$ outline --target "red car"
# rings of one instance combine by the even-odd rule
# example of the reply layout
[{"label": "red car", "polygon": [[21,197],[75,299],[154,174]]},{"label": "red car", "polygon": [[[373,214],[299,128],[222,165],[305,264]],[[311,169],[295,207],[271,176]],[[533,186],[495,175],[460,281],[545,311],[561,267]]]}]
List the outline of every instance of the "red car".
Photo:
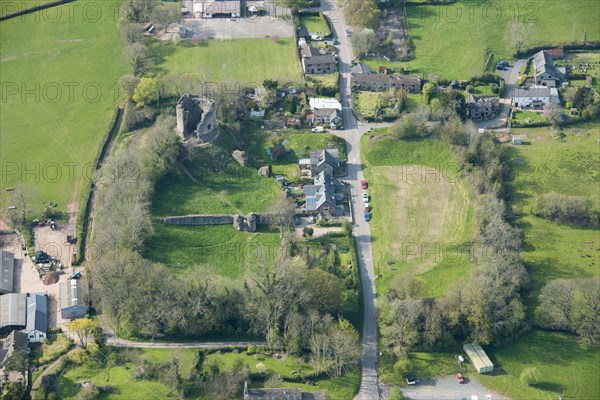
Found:
[{"label": "red car", "polygon": [[364,212],[370,212],[370,207],[369,206],[365,206],[364,208]]},{"label": "red car", "polygon": [[364,180],[361,180],[361,188],[363,189],[367,189],[368,186],[366,180],[362,179]]},{"label": "red car", "polygon": [[459,384],[463,384],[464,383],[464,379],[461,373],[457,373],[456,376],[457,380]]}]

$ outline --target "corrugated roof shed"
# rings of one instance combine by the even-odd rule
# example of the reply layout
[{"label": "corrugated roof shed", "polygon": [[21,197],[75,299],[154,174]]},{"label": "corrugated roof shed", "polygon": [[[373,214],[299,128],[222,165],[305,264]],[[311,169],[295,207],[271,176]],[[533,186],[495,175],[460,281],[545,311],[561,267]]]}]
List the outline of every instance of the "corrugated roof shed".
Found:
[{"label": "corrugated roof shed", "polygon": [[86,295],[86,286],[84,282],[80,279],[72,279],[68,281],[64,281],[59,284],[60,288],[60,305],[63,309],[67,307],[76,306],[87,306]]},{"label": "corrugated roof shed", "polygon": [[0,294],[5,293],[11,293],[13,290],[14,264],[14,253],[6,251],[0,251]]},{"label": "corrugated roof shed", "polygon": [[474,366],[478,373],[484,373],[493,371],[493,364],[486,354],[484,350],[478,345],[468,344],[463,345],[463,349]]},{"label": "corrugated roof shed", "polygon": [[0,296],[0,328],[12,326],[26,326],[26,312],[27,296],[24,294],[18,294],[12,293]]}]

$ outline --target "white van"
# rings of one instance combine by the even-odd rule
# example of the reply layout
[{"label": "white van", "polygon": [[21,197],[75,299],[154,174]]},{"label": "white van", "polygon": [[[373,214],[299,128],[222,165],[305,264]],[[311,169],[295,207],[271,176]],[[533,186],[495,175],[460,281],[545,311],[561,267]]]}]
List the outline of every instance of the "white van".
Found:
[{"label": "white van", "polygon": [[318,126],[313,128],[312,129],[311,131],[315,133],[320,133],[324,132],[324,127],[322,126]]}]

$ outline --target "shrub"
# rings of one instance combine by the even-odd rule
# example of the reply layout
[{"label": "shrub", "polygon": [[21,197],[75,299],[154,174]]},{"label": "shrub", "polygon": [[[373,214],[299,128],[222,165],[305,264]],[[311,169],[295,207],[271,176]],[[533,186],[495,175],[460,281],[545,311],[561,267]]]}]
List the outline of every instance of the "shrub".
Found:
[{"label": "shrub", "polygon": [[248,345],[246,352],[248,355],[252,355],[256,353],[256,346],[252,345],[250,345],[249,347]]},{"label": "shrub", "polygon": [[519,379],[523,383],[529,386],[534,385],[539,382],[540,378],[540,374],[537,368],[533,367],[529,367],[531,368],[525,368],[520,375]]}]

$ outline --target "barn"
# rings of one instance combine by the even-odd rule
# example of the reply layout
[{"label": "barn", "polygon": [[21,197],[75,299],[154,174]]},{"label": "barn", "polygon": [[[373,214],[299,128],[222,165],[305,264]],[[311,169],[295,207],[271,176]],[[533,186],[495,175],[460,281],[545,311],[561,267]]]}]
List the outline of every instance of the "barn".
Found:
[{"label": "barn", "polygon": [[463,349],[478,373],[485,373],[493,371],[493,364],[481,346],[473,344],[464,344]]},{"label": "barn", "polygon": [[74,319],[83,318],[89,311],[87,296],[87,286],[82,279],[72,279],[70,280],[61,282],[59,287],[60,293],[60,300],[61,314],[63,319]]},{"label": "barn", "polygon": [[14,254],[10,252],[6,251],[0,251],[0,295],[2,294],[11,293],[13,290],[14,266]]}]

